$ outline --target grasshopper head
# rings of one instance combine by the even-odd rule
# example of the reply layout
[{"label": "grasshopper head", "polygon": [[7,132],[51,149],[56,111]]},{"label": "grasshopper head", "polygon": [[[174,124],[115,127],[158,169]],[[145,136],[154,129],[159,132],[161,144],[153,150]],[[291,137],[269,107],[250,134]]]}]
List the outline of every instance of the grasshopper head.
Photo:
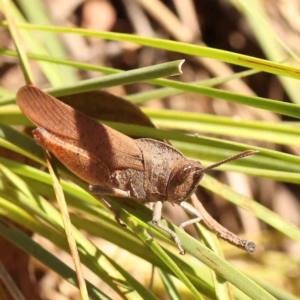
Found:
[{"label": "grasshopper head", "polygon": [[186,161],[181,161],[176,164],[173,168],[170,174],[169,179],[167,186],[167,200],[173,203],[179,203],[188,199],[195,191],[199,183],[203,176],[203,168],[200,162],[189,160],[184,160]]}]

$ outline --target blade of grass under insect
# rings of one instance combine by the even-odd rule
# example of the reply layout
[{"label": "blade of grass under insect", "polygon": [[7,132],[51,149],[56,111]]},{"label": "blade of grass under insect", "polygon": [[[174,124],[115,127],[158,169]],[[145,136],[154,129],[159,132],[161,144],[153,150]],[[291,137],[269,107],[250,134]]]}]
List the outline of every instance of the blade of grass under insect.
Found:
[{"label": "blade of grass under insect", "polygon": [[[195,257],[216,272],[226,280],[230,282],[247,295],[253,299],[260,300],[276,300],[272,296],[242,273],[230,265],[230,264],[214,254],[213,252],[180,229],[173,225],[171,226],[172,230],[178,235],[183,247],[187,252]],[[138,210],[131,205],[126,204],[128,199],[118,199],[109,198],[109,202],[116,206],[120,211],[120,216],[123,221],[123,213],[125,213],[124,208],[126,208],[126,216],[129,212],[134,215],[134,219],[137,224],[142,226],[146,229],[151,228],[151,230],[158,231],[165,236],[168,236],[168,234],[155,226],[152,222],[152,218],[143,216],[144,211],[142,208],[140,203],[134,203],[134,206],[139,206]],[[170,224],[164,220],[161,222],[166,226],[170,228]],[[141,220],[147,220],[146,224]],[[152,243],[153,238],[150,236],[151,242]],[[145,241],[148,239],[144,236]],[[126,222],[128,226],[131,224]]]},{"label": "blade of grass under insect", "polygon": [[[18,3],[26,16],[30,23],[36,23],[46,25],[51,25],[51,21],[48,14],[48,11],[45,6],[46,5],[43,1],[37,0],[30,0],[30,6],[27,0],[18,0]],[[50,55],[53,55],[62,58],[67,58],[67,54],[63,46],[63,45],[59,39],[56,34],[49,32],[45,32],[39,36],[42,40],[42,42]],[[64,84],[70,84],[78,81],[75,70],[62,66],[57,66],[61,74],[64,79]]]},{"label": "blade of grass under insect", "polygon": [[[142,298],[144,299],[150,299],[152,297],[149,298],[149,294],[148,297],[146,294],[146,298]],[[18,220],[18,219],[17,218],[17,220]],[[47,238],[47,235],[46,236]]]},{"label": "blade of grass under insect", "polygon": [[[237,193],[226,185],[220,183],[206,174],[202,180],[200,185],[210,190],[215,193],[220,194],[226,199],[243,208],[262,220],[271,226],[298,242],[300,242],[300,230],[296,226],[285,220],[278,215],[272,212],[258,203],[251,199],[241,195]],[[20,175],[36,179],[42,182],[49,182],[49,175],[34,168],[6,159],[0,157],[0,162],[7,167],[12,171]],[[86,200],[92,199],[96,200],[87,194],[81,194]],[[75,194],[81,191],[77,189],[72,191]],[[67,182],[62,187],[67,188]],[[68,185],[71,187],[67,189],[71,191],[72,185]]]},{"label": "blade of grass under insect", "polygon": [[168,294],[170,299],[173,300],[181,300],[181,297],[177,290],[175,285],[173,281],[171,276],[159,268],[157,268],[158,272],[165,287],[165,289]]},{"label": "blade of grass under insect", "polygon": [[284,234],[299,243],[300,243],[300,232],[299,228],[295,225],[287,221],[277,214],[276,214],[252,199],[236,192],[228,186],[222,183],[217,180],[206,174],[203,178],[200,184],[204,188],[213,192],[225,199],[226,199],[249,212]]},{"label": "blade of grass under insect", "polygon": [[[199,273],[196,269],[195,268],[192,272],[191,269],[190,271],[191,265],[189,265],[185,267],[186,261],[186,260],[180,257],[176,256],[173,257],[173,253],[169,253],[173,258],[173,259],[177,260],[176,262],[180,267],[181,269],[185,270],[185,274],[187,271],[187,274],[192,281],[193,279],[193,282],[197,281],[199,286],[200,281],[198,281],[202,276],[203,280],[205,277],[203,279],[203,270]],[[150,215],[150,216],[143,218],[147,219],[151,218],[151,214],[144,206],[139,207],[133,210],[141,214],[141,212],[147,210]],[[140,256],[141,253],[144,255],[146,253],[144,249],[141,252],[135,253]],[[41,176],[37,175],[36,178],[37,180],[41,180]],[[206,288],[206,295],[208,291],[205,286],[201,288],[201,291]],[[151,255],[146,255],[144,258],[148,260],[150,256]],[[50,183],[50,179],[48,174],[47,173],[49,185]],[[237,299],[243,299],[243,296],[242,298],[240,294]],[[131,206],[135,206],[134,202],[129,205]],[[31,172],[26,171],[26,175],[27,175]],[[133,251],[134,253],[136,249],[137,250],[136,246]],[[154,259],[153,263],[157,264]],[[196,274],[198,273],[198,277]],[[127,204],[126,207],[128,206]],[[128,247],[128,242],[127,245]],[[164,266],[159,266],[162,267]]]},{"label": "blade of grass under insect", "polygon": [[[197,232],[200,237],[200,240],[202,240],[206,246],[210,249],[217,255],[223,259],[224,259],[224,256],[222,250],[220,246],[220,243],[217,237],[213,232],[209,230],[201,223],[197,223],[193,225],[195,225]],[[217,299],[228,300],[234,300],[232,289],[232,288],[229,283],[225,280],[219,275],[211,270],[211,274],[214,282],[215,291],[217,298]]]},{"label": "blade of grass under insect", "polygon": [[[16,205],[20,205],[21,202],[23,208],[27,211],[41,217],[44,221],[53,226],[61,232],[63,225],[61,221],[61,217],[54,207],[51,206],[46,200],[39,197],[38,202],[36,202],[34,198],[38,198],[38,196],[33,194],[35,193],[29,190],[28,186],[17,176],[8,169],[0,165],[0,169],[10,180],[13,184],[25,194],[26,194],[30,197],[23,199],[22,195],[18,195],[18,202],[11,199],[12,203],[16,203]],[[138,294],[134,295],[134,290],[141,294],[142,299],[154,299],[152,294],[137,281],[127,272],[121,268],[111,259],[99,250],[82,235],[77,229],[73,228],[73,234],[79,246],[78,249],[84,249],[84,254],[88,254],[92,256],[97,252],[108,260],[113,266],[130,284],[133,289],[131,292],[126,291],[126,295],[130,295],[133,297],[138,297]],[[119,291],[114,286],[115,278],[112,283],[109,278],[102,278],[107,283],[117,292]],[[5,188],[2,192],[0,188],[0,195],[6,195],[9,199],[9,188]],[[102,261],[100,265],[107,268],[105,261]],[[102,273],[108,273],[106,269],[102,269]],[[111,269],[109,274],[113,273]],[[99,214],[95,215],[99,218]],[[117,278],[117,274],[113,277]],[[99,230],[98,226],[97,230]]]},{"label": "blade of grass under insect", "polygon": [[[95,232],[95,230],[91,232],[91,230],[84,226],[82,227],[82,225],[86,225],[87,224],[87,220],[83,220],[85,221],[80,223],[82,224],[76,223],[75,223],[77,228],[77,225],[81,225],[81,227],[78,228],[82,228],[84,229],[84,230],[89,232],[91,234],[96,234],[96,236],[97,236],[99,232],[98,228]],[[105,227],[106,224],[104,223],[103,222],[101,227],[100,225],[100,228]],[[90,229],[95,229],[95,225],[91,225]],[[128,238],[126,242],[127,244],[128,247]],[[97,216],[97,220],[99,220],[99,216]],[[142,253],[145,253],[145,250],[143,250]],[[110,235],[115,235],[115,233],[113,234],[111,233]],[[102,222],[102,219],[103,217],[100,218]],[[124,233],[124,230],[121,230],[121,232],[123,231]],[[99,228],[99,226],[96,227]],[[136,248],[137,247],[133,248],[136,249]],[[149,256],[148,254],[147,258]],[[85,201],[80,201],[83,202]],[[116,225],[115,221],[114,222]],[[118,240],[119,242],[119,237]]]},{"label": "blade of grass under insect", "polygon": [[[280,61],[286,58],[287,52],[296,62],[300,60],[297,55],[276,33],[271,27],[267,21],[268,17],[262,4],[262,1],[253,0],[250,5],[249,1],[241,0],[231,0],[231,2],[244,16],[251,27],[256,38],[263,51],[268,59],[275,61]],[[300,101],[298,96],[299,84],[297,81],[287,78],[278,76],[278,78],[287,93],[293,102],[300,104]]]},{"label": "blade of grass under insect", "polygon": [[[104,214],[99,214],[99,210],[96,210],[93,215],[95,216],[93,222],[90,222],[85,219],[80,221],[76,216],[72,216],[72,222],[77,228],[85,231],[92,235],[101,237],[126,249],[132,253],[138,255],[147,260],[153,263],[157,264],[158,263],[155,257],[151,260],[152,253],[148,251],[147,252],[148,248],[144,249],[144,244],[140,245],[139,241],[133,236],[131,237],[124,229],[117,225],[113,217],[108,212],[109,220]],[[199,278],[205,276],[202,269],[197,277],[197,274],[196,270],[190,273],[194,275],[190,278],[197,284],[197,288],[202,291],[204,290],[207,296],[207,287],[199,287]],[[93,211],[86,211],[85,208],[88,207],[88,199],[82,202],[83,197],[79,201],[82,206],[81,211],[84,215],[88,215]],[[181,261],[181,266],[179,267],[187,272],[189,268],[182,265],[188,263],[184,257]],[[73,205],[72,198],[68,197],[68,203],[71,207],[76,208],[78,207]],[[40,190],[44,193],[48,195],[48,191],[45,186],[42,186]],[[33,183],[33,187],[37,187],[37,182]],[[74,195],[78,196],[78,192],[74,191],[73,192]],[[40,180],[40,176],[38,174],[36,178]],[[242,298],[237,295],[237,299],[244,299]],[[99,227],[103,229],[99,232]],[[65,184],[69,185],[72,187],[73,186],[68,183]],[[164,265],[159,265],[157,266],[164,267]],[[140,246],[143,248],[139,250]],[[50,183],[50,177],[49,179],[49,185]],[[110,222],[111,226],[108,226]],[[169,255],[173,255],[170,252]],[[51,194],[48,196],[52,197]],[[92,209],[96,206],[93,206]],[[124,243],[121,242],[124,240]],[[178,261],[175,262],[178,264]],[[46,237],[49,235],[48,233]],[[195,278],[197,281],[195,282]]]},{"label": "blade of grass under insect", "polygon": [[[0,262],[0,279],[2,283],[6,288],[7,292],[8,290],[10,294],[14,300],[26,300],[11,277],[5,268],[1,261]],[[0,299],[4,299],[6,298],[2,297],[4,298],[1,298],[2,295],[0,294]]]},{"label": "blade of grass under insect", "polygon": [[[115,221],[111,214],[107,212],[108,216],[101,214],[100,216],[98,211],[96,211],[94,221],[90,222],[85,219],[80,221],[76,216],[72,216],[72,223],[77,227],[75,228],[81,229],[95,236],[98,236],[118,245],[121,247],[126,249],[130,252],[143,258],[156,265],[158,261],[151,259],[151,252],[148,253],[147,248],[138,250],[141,246],[143,248],[139,241],[134,236],[130,237],[129,232],[128,233],[118,226],[117,227]],[[203,274],[206,279],[203,270],[199,272],[201,273],[197,276],[196,269],[190,274],[194,274],[194,276],[189,276],[188,268],[186,268],[184,264],[188,263],[186,256],[180,261],[178,261],[178,256],[172,256],[172,253],[169,253],[180,267],[189,277],[193,284],[198,284],[195,282],[195,278],[199,279]],[[85,205],[80,211],[86,215],[90,215],[91,211],[85,211]],[[48,195],[47,186],[43,186],[39,189]],[[69,198],[68,204],[72,206],[75,210],[78,206],[73,206],[72,198]],[[205,291],[207,296],[207,289],[203,287],[200,287],[200,291]],[[89,202],[80,200],[80,204],[86,204]],[[244,299],[239,297],[235,290],[236,299]],[[36,180],[32,187],[37,187],[37,183]],[[74,195],[78,195],[77,191],[73,191]],[[110,223],[113,226],[106,226]],[[104,229],[99,232],[99,228]],[[198,290],[199,289],[199,285],[197,285]],[[280,290],[276,291],[280,293]],[[124,240],[124,243],[121,241]],[[163,266],[157,265],[163,267]]]},{"label": "blade of grass under insect", "polygon": [[[22,216],[18,214],[13,216],[11,211],[5,210],[4,215],[8,216],[17,222],[19,222],[31,230],[38,233],[46,238],[51,240],[55,244],[65,250],[68,250],[68,247],[63,236],[59,235],[59,237],[56,233],[45,228],[41,229],[40,226],[44,226],[40,223],[35,222],[35,226],[32,225],[32,221],[26,219],[26,221],[22,221]],[[132,282],[133,278],[131,280],[128,275],[128,273],[125,277],[131,283],[133,288],[140,292],[142,299],[154,299],[146,288],[143,287],[140,283],[136,282]],[[7,205],[14,206],[11,202],[6,201],[3,203],[0,202],[1,205],[0,212],[1,215],[1,208],[4,210]],[[87,256],[85,254],[82,259],[89,268],[90,264]],[[15,205],[15,209],[19,212],[20,208]],[[96,270],[92,268],[90,269],[93,271],[99,276],[99,273],[94,271]],[[99,254],[95,255],[100,258],[103,254],[99,253]],[[83,220],[82,224],[86,224],[87,220]],[[26,217],[32,218],[31,213]],[[95,223],[91,228],[95,229]],[[120,232],[126,232],[123,228]],[[89,228],[81,227],[85,230]],[[99,233],[99,229],[96,229],[97,233]],[[146,253],[143,249],[141,253]],[[120,270],[120,272],[124,274],[124,271]],[[128,238],[126,241],[128,247]],[[88,248],[84,248],[84,249],[88,251]],[[145,290],[141,292],[141,288]],[[18,212],[14,211],[15,215]],[[114,221],[115,225],[117,223]],[[99,218],[99,214],[97,217]],[[135,250],[137,249],[135,246]],[[93,257],[95,257],[94,253]],[[101,278],[104,276],[100,276]],[[98,263],[98,258],[97,261]],[[241,299],[243,298],[238,298]]]},{"label": "blade of grass under insect", "polygon": [[6,18],[9,25],[8,27],[14,43],[17,50],[20,61],[20,63],[25,80],[26,84],[31,84],[33,83],[33,79],[29,66],[25,51],[24,51],[22,46],[21,39],[18,29],[12,16],[12,15],[8,0],[3,0],[4,9]]},{"label": "blade of grass under insect", "polygon": [[[83,242],[82,245],[79,249],[81,253],[81,260],[96,276],[100,278],[106,283],[123,299],[125,299],[125,297],[118,287],[119,285],[128,292],[125,294],[132,294],[134,298],[134,291],[130,285],[126,285],[126,283],[121,280],[117,282],[114,270],[111,269],[107,263],[106,256],[100,251],[94,247],[95,250],[91,253],[89,244],[85,249]],[[7,216],[11,219],[32,231],[37,233],[49,240],[57,246],[68,253],[69,253],[69,248],[65,236],[49,228],[33,219],[31,214],[27,215],[22,212],[20,212],[20,208],[13,204],[12,202],[4,201],[1,202],[1,197],[0,198],[0,203],[1,203],[3,212],[2,213],[0,208],[0,214]],[[90,258],[95,257],[95,253],[97,253],[97,259],[92,259]],[[109,274],[113,274],[115,276],[110,276]],[[76,234],[78,239],[78,233],[74,233]]]},{"label": "blade of grass under insect", "polygon": [[[1,219],[0,224],[0,235],[14,244],[29,254],[37,259],[71,283],[71,284],[76,285],[77,283],[75,272],[49,252],[32,240],[26,235],[3,219]],[[111,299],[103,293],[97,288],[91,284],[92,283],[87,282],[87,286],[89,291],[90,296],[94,299]]]},{"label": "blade of grass under insect", "polygon": [[[43,26],[35,24],[24,24],[18,23],[17,25],[21,28],[28,30],[37,30],[64,33],[77,34],[87,36],[102,38],[108,40],[115,40],[129,42],[151,47],[167,50],[175,52],[204,57],[215,59],[234,64],[279,75],[300,79],[300,69],[282,64],[235,53],[227,51],[190,44],[154,38],[143,37],[135,35],[110,32],[105,32],[95,31],[77,28],[71,28],[51,26]],[[2,26],[6,26],[6,22],[2,22]]]},{"label": "blade of grass under insect", "polygon": [[129,228],[141,238],[143,242],[147,244],[151,249],[176,275],[190,290],[195,298],[195,299],[204,300],[200,293],[197,290],[186,276],[182,271],[167,254],[159,245],[148,233],[144,228],[140,227],[134,219],[126,212],[122,211],[120,215],[121,220],[125,222]]}]

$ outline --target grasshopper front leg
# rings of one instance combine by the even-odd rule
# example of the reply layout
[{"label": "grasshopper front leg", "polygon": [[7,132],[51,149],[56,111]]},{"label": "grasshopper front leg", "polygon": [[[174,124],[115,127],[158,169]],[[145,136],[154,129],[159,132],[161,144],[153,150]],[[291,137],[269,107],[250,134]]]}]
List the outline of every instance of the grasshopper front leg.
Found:
[{"label": "grasshopper front leg", "polygon": [[161,223],[162,208],[163,202],[161,201],[157,201],[154,206],[153,214],[152,223],[156,226],[169,234],[170,234],[180,251],[180,254],[183,255],[185,254],[185,250],[182,247],[181,242],[179,238],[175,232],[170,229],[166,226]]}]

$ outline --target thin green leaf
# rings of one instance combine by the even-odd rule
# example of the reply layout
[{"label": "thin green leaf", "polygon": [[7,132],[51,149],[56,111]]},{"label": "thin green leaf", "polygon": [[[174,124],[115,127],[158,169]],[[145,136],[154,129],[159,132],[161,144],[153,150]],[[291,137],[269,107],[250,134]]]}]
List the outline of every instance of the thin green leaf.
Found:
[{"label": "thin green leaf", "polygon": [[160,39],[143,37],[135,35],[110,32],[103,32],[88,30],[77,28],[72,28],[49,26],[22,24],[18,24],[19,27],[29,30],[36,30],[63,33],[68,33],[101,38],[109,40],[114,40],[130,42],[146,46],[192,55],[217,59],[225,62],[263,71],[279,75],[300,79],[300,69],[282,64],[235,53],[232,52],[195,45]]},{"label": "thin green leaf", "polygon": [[284,234],[299,243],[300,243],[300,229],[295,225],[287,221],[281,217],[260,204],[253,200],[236,192],[228,186],[207,175],[205,175],[200,184],[203,187],[217,194],[249,212]]},{"label": "thin green leaf", "polygon": [[[268,22],[268,17],[266,13],[265,9],[261,0],[252,0],[251,2],[243,0],[231,0],[232,4],[236,6],[245,17],[249,25],[250,25],[257,40],[267,58],[274,61],[280,61],[286,58],[287,52],[295,61],[299,63],[299,58],[295,52],[289,47],[286,44],[275,32],[271,27]],[[278,76],[278,78],[287,93],[291,99],[295,103],[300,104],[298,93],[298,82],[294,80],[287,78]]]},{"label": "thin green leaf", "polygon": [[[201,238],[201,239],[208,248],[212,250],[215,254],[224,259],[224,256],[222,250],[220,246],[220,242],[215,234],[200,223],[196,223],[195,226],[197,230],[198,234]],[[228,300],[234,300],[233,296],[232,289],[229,283],[225,280],[222,277],[211,270],[211,274],[214,282],[215,291],[217,298],[217,299]]]},{"label": "thin green leaf", "polygon": [[20,35],[12,14],[10,6],[8,0],[3,0],[4,9],[6,18],[9,25],[9,30],[11,34],[12,38],[17,50],[20,61],[20,63],[25,80],[26,84],[31,84],[33,83],[33,79],[32,75],[30,71],[29,64],[24,50],[22,45]]},{"label": "thin green leaf", "polygon": [[[293,124],[287,124],[271,122],[237,120],[227,117],[218,116],[214,115],[175,111],[169,110],[155,110],[147,108],[143,108],[143,112],[145,112],[157,126],[164,128],[190,131],[192,127],[193,131],[201,133],[204,132],[239,137],[249,139],[266,141],[275,143],[299,146],[300,142],[299,136],[300,132],[300,128],[295,127]],[[0,108],[0,115],[1,113],[1,106]]]},{"label": "thin green leaf", "polygon": [[[60,275],[72,284],[77,286],[77,281],[76,276],[74,271],[62,262],[49,252],[47,251],[38,244],[32,240],[26,235],[16,228],[7,222],[2,219],[0,222],[0,235],[10,241],[17,246],[22,249],[33,257],[37,259]],[[101,299],[106,300],[111,299],[100,291],[100,290],[93,285],[87,281],[87,286],[90,296],[94,299]]]},{"label": "thin green leaf", "polygon": [[204,300],[200,293],[197,290],[186,276],[182,271],[177,265],[167,254],[159,245],[148,233],[145,229],[141,228],[135,220],[127,213],[124,214],[124,210],[120,215],[120,218],[126,223],[128,227],[130,227],[132,231],[136,233],[151,249],[176,275],[190,290],[195,298],[200,300]]},{"label": "thin green leaf", "polygon": [[[49,10],[46,9],[46,5],[43,1],[37,0],[30,0],[30,6],[27,0],[18,0],[19,5],[26,16],[30,23],[37,23],[45,25],[51,25],[51,21],[48,14]],[[62,58],[67,58],[67,54],[64,48],[62,43],[59,39],[56,34],[49,32],[45,32],[39,36],[41,38],[42,42],[50,55],[53,55]],[[64,84],[70,84],[78,81],[78,77],[76,74],[75,70],[62,66],[57,66],[61,74],[64,79]]]},{"label": "thin green leaf", "polygon": [[[199,270],[196,265],[187,263],[186,259],[171,252],[168,253],[180,268],[186,273],[190,280],[197,284],[197,288],[204,292],[212,296],[211,291],[207,288],[209,287],[210,277],[203,269]],[[9,160],[0,159],[2,163],[7,165],[13,171],[18,173],[21,172],[23,176],[26,176],[30,178],[34,178],[39,181],[46,182],[50,185],[51,181],[49,175],[31,167],[25,166],[27,168],[18,167],[16,162],[5,163]],[[127,250],[129,250],[137,255],[141,256],[145,259],[150,260],[150,262],[160,267],[165,267],[164,264],[158,263],[156,259],[151,260],[151,255],[144,249],[139,249],[138,244],[134,243],[134,240],[130,239],[133,248]],[[151,212],[143,206],[134,201],[129,205],[138,217],[145,220],[151,220]],[[98,222],[103,221],[102,226],[104,229],[106,226],[106,218],[99,218],[99,212],[96,206],[91,204],[88,197],[84,197],[85,201],[82,201],[83,207],[88,207],[91,209],[95,210],[95,216],[98,216]],[[93,225],[93,231],[90,231],[92,227],[86,227],[87,222],[82,222],[81,225],[83,229],[96,235],[100,233],[97,225]],[[70,191],[74,195],[79,195],[77,187],[69,183],[62,184],[65,189]],[[120,245],[127,249],[129,245],[128,241],[128,237],[126,237],[127,243]],[[235,292],[237,299],[244,299],[242,295]],[[122,207],[128,207],[128,204],[123,205],[120,203]],[[110,239],[115,235],[109,235]],[[119,242],[118,238],[114,243]],[[86,244],[84,249],[88,249]],[[182,233],[179,229],[179,235]],[[119,237],[117,233],[115,237]],[[158,230],[155,227],[154,230]],[[177,249],[172,251],[178,251]]]},{"label": "thin green leaf", "polygon": [[[181,67],[185,60],[176,60],[178,61],[169,62],[152,66],[137,69],[123,72],[116,74],[108,75],[104,77],[84,80],[72,85],[57,88],[53,88],[45,89],[44,91],[56,97],[59,96],[74,94],[81,92],[89,91],[97,89],[119,85],[124,85],[151,79],[156,78],[169,76],[181,74]],[[15,101],[15,97],[13,98],[9,97],[0,99],[0,104],[3,105],[11,104]]]},{"label": "thin green leaf", "polygon": [[[33,191],[29,191],[28,186],[17,176],[8,169],[0,165],[0,169],[11,181],[16,187],[16,189],[20,189],[23,193],[22,195],[11,193],[9,188],[0,189],[0,195],[6,195],[12,203],[14,203],[20,207],[22,207],[31,214],[36,215],[55,228],[59,230],[63,238],[65,237],[63,230],[62,232],[63,224],[60,215],[56,209],[44,199],[40,196],[36,195]],[[79,251],[83,254],[88,254],[92,255],[93,253],[97,252],[106,258],[129,283],[133,289],[130,293],[134,298],[134,290],[140,293],[142,298],[153,299],[153,295],[137,281],[127,272],[119,266],[111,259],[99,250],[80,233],[75,227],[73,230],[74,237],[80,246]],[[115,286],[115,280],[107,277],[108,271],[103,269],[102,273],[104,277],[100,275],[104,281],[110,285],[115,291],[119,293]],[[102,269],[99,265],[100,262],[94,261],[95,266],[93,266],[89,263],[87,266],[99,275],[98,271]],[[81,208],[85,215],[88,211],[83,208],[87,207],[80,197]],[[99,210],[93,210],[97,219],[100,217]],[[83,193],[78,193],[78,188],[74,190],[76,191],[72,192],[78,196]],[[114,226],[121,230],[121,228],[113,220]],[[51,185],[51,181],[47,173],[48,179],[48,184]],[[101,263],[104,268],[106,264],[103,260]],[[17,202],[12,197],[17,195]],[[71,189],[74,185],[67,184]],[[42,193],[47,194],[44,188]],[[83,221],[86,225],[87,220]],[[63,249],[68,250],[65,246]],[[29,197],[24,197],[25,194]],[[128,244],[128,237],[126,241]],[[66,182],[62,185],[65,186]],[[77,218],[77,224],[79,224]],[[17,223],[18,219],[16,219]]]},{"label": "thin green leaf", "polygon": [[[43,72],[47,78],[53,86],[58,86],[62,85],[65,81],[63,76],[57,66],[50,65],[47,63],[41,62],[39,63],[43,71]],[[22,29],[21,33],[23,38],[30,50],[40,54],[47,55],[48,55],[48,51],[42,46],[35,35],[31,33],[23,31]],[[26,21],[23,16],[18,9],[13,1],[9,0],[13,15],[17,23],[18,22],[26,23]]]},{"label": "thin green leaf", "polygon": [[181,300],[181,297],[170,275],[165,272],[162,270],[158,268],[158,271],[163,283],[168,294],[171,300]]},{"label": "thin green leaf", "polygon": [[[230,282],[250,297],[254,299],[261,300],[275,299],[272,296],[242,273],[233,267],[228,263],[217,256],[210,250],[181,230],[172,224],[172,230],[178,235],[183,247],[187,252],[195,257],[216,272],[226,280]],[[119,198],[118,200],[109,197],[109,201],[120,210],[120,216],[122,219],[124,208],[130,213],[135,215],[134,218],[138,224],[142,226],[146,229],[150,228],[155,231],[158,231],[167,237],[167,233],[159,229],[153,224],[150,215],[146,216],[144,208],[140,203],[134,203],[135,208],[131,202],[131,204],[127,203],[128,199]],[[170,224],[165,221],[161,221],[164,225],[170,228]],[[146,224],[141,220],[147,220]],[[153,242],[151,238],[151,243]]]}]

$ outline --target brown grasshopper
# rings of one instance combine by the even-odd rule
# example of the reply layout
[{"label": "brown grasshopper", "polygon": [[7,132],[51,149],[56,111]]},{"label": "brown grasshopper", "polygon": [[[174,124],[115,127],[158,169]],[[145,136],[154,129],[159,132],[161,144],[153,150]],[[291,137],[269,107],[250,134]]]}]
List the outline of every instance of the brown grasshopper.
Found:
[{"label": "brown grasshopper", "polygon": [[[251,150],[245,151],[206,168],[203,168],[200,162],[185,158],[182,153],[166,143],[148,138],[133,139],[97,121],[67,105],[32,85],[21,87],[17,94],[17,103],[23,112],[38,128],[33,131],[34,139],[40,146],[54,154],[66,167],[80,178],[90,184],[89,188],[91,193],[98,196],[107,195],[134,199],[143,203],[154,202],[154,208],[152,220],[153,224],[170,234],[179,248],[181,255],[185,252],[176,233],[161,223],[162,205],[166,201],[179,205],[196,217],[183,223],[178,227],[183,228],[188,225],[200,221],[203,217],[196,209],[185,201],[194,193],[205,172],[226,162],[247,156],[257,152]],[[241,238],[236,238],[220,233],[220,237],[251,253],[255,250],[255,244]]]}]

